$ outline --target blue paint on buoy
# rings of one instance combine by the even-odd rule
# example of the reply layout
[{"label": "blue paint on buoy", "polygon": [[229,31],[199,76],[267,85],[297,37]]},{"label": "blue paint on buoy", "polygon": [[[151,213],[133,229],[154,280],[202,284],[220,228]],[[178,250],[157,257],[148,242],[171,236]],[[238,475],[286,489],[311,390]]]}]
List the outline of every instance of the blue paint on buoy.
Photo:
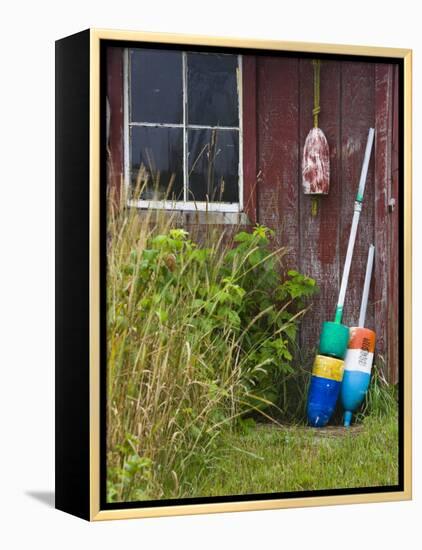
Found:
[{"label": "blue paint on buoy", "polygon": [[341,382],[331,379],[312,375],[308,397],[307,415],[308,423],[314,427],[324,427],[330,419],[335,409],[341,386]]},{"label": "blue paint on buoy", "polygon": [[345,411],[344,414],[344,426],[346,427],[350,427],[352,419],[353,413],[350,411]]},{"label": "blue paint on buoy", "polygon": [[345,411],[344,416],[344,426],[350,426],[353,412],[360,406],[364,399],[370,382],[370,374],[355,370],[345,370],[341,390],[341,399],[342,405]]}]

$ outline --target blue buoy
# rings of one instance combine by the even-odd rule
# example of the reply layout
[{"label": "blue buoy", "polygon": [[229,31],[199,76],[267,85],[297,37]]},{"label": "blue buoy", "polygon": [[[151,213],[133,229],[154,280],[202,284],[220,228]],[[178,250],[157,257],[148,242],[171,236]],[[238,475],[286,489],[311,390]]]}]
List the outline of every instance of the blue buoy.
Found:
[{"label": "blue buoy", "polygon": [[341,392],[341,400],[344,411],[344,426],[347,427],[351,424],[353,412],[361,405],[368,389],[370,381],[370,374],[358,371],[346,370],[344,374]]},{"label": "blue buoy", "polygon": [[307,413],[308,423],[314,427],[324,427],[330,419],[334,411],[340,391],[344,364],[342,360],[321,355],[317,355],[314,363],[308,396]]}]

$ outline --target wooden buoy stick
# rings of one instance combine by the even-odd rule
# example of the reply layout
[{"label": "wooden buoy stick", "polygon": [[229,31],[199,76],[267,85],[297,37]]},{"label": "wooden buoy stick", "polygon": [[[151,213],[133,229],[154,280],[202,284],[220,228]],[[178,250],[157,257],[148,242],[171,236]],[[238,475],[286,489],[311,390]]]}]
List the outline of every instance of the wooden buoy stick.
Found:
[{"label": "wooden buoy stick", "polygon": [[348,282],[356,237],[362,205],[368,170],[374,137],[375,130],[370,127],[368,135],[364,159],[361,172],[358,190],[354,206],[354,212],[349,240],[344,267],[338,301],[335,314],[334,322],[341,323],[343,312],[344,303]]},{"label": "wooden buoy stick", "polygon": [[375,248],[372,243],[369,248],[367,264],[364,285],[363,293],[360,311],[358,327],[365,327],[365,321],[369,294],[372,274],[374,257]]}]

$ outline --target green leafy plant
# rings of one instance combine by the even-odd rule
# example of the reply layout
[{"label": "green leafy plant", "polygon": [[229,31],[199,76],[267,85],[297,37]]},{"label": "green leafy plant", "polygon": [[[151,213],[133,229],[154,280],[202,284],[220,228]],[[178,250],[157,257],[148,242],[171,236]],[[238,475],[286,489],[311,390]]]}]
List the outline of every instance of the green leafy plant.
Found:
[{"label": "green leafy plant", "polygon": [[313,280],[295,271],[283,275],[282,262],[286,250],[272,247],[272,230],[258,225],[250,231],[234,231],[231,238],[212,232],[194,239],[186,229],[175,226],[173,218],[158,219],[155,213],[140,213],[112,204],[108,218],[107,330],[108,334],[107,383],[108,387],[107,434],[108,462],[108,501],[166,498],[195,495],[203,479],[218,464],[221,433],[232,429],[246,413],[257,410],[265,416],[267,407],[277,404],[281,379],[293,371],[292,360],[299,321],[306,311],[306,301],[317,289]]},{"label": "green leafy plant", "polygon": [[370,416],[380,418],[397,414],[397,386],[389,383],[384,374],[385,360],[380,354],[372,367],[371,379],[370,384],[361,409],[357,416],[357,421],[362,421],[364,417]]}]

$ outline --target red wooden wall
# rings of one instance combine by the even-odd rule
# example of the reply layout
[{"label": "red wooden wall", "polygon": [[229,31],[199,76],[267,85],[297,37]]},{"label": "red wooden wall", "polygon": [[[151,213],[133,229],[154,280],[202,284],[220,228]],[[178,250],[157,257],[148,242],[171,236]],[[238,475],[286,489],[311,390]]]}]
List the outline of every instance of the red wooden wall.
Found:
[{"label": "red wooden wall", "polygon": [[[311,198],[301,192],[301,156],[306,136],[312,126],[313,88],[313,68],[311,59],[263,56],[243,56],[243,158],[245,210],[251,222],[257,221],[275,230],[277,244],[289,247],[285,268],[295,268],[316,279],[321,292],[314,298],[312,309],[302,321],[301,348],[307,350],[317,347],[321,323],[333,317],[338,293],[353,211],[354,203],[369,126],[375,127],[376,134],[344,310],[344,323],[350,325],[357,323],[369,244],[374,242],[376,249],[375,264],[366,324],[377,332],[377,353],[385,360],[385,373],[391,382],[397,382],[398,362],[398,211],[398,68],[385,63],[323,61],[321,67],[321,111],[318,123],[327,136],[330,148],[331,181],[329,194],[319,199],[317,216],[311,215]],[[107,93],[110,111],[109,138],[109,184],[118,191],[123,174],[123,92],[122,49],[110,47],[107,62]],[[183,222],[190,226],[196,223],[192,216],[186,215]],[[391,211],[388,203],[395,198],[395,208]]]},{"label": "red wooden wall", "polygon": [[[256,112],[245,112],[244,118],[256,117],[257,220],[276,230],[277,244],[289,247],[286,266],[298,269],[317,280],[320,291],[302,324],[301,343],[303,350],[317,346],[321,322],[333,318],[349,235],[355,196],[369,127],[375,127],[376,135],[345,304],[344,323],[350,325],[357,323],[369,244],[374,242],[376,249],[375,264],[366,324],[377,332],[377,352],[385,359],[385,373],[391,381],[397,382],[398,220],[398,132],[397,69],[394,65],[362,62],[323,61],[321,68],[321,109],[319,124],[325,133],[330,147],[331,182],[329,195],[319,198],[317,216],[311,215],[311,198],[301,192],[301,160],[303,144],[312,124],[313,90],[313,71],[311,59],[257,57],[246,61],[248,68],[254,61],[256,73]],[[393,197],[397,203],[391,212],[389,202]]]},{"label": "red wooden wall", "polygon": [[124,163],[123,122],[124,115],[123,92],[123,49],[111,47],[107,51],[107,113],[108,119],[107,154],[107,165],[108,181],[110,189],[114,192],[115,198],[119,198],[124,175]]}]

